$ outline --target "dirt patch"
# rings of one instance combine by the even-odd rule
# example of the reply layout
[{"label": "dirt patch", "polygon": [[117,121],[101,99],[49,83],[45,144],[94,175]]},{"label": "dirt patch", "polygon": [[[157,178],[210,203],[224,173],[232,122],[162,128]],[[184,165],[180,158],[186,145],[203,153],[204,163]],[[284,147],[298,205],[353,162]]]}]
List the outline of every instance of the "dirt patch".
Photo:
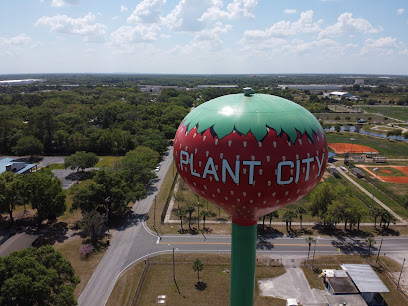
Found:
[{"label": "dirt patch", "polygon": [[392,173],[392,171],[384,169],[383,169],[381,170],[380,171],[380,172],[385,173]]},{"label": "dirt patch", "polygon": [[355,153],[359,153],[372,152],[379,153],[378,151],[370,147],[356,144],[346,143],[331,143],[327,145],[334,150],[336,154]]}]

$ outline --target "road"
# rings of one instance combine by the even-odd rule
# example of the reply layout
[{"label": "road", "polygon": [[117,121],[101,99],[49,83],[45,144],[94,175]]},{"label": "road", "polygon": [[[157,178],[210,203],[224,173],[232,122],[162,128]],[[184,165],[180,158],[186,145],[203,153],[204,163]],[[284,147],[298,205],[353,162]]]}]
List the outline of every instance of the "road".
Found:
[{"label": "road", "polygon": [[[194,236],[188,235],[168,235],[160,237],[146,227],[144,220],[162,183],[164,177],[172,163],[172,147],[161,164],[161,170],[157,173],[158,178],[152,185],[148,197],[135,203],[131,215],[124,223],[122,227],[115,230],[115,234],[111,245],[92,276],[78,300],[79,305],[94,306],[105,305],[112,291],[118,277],[129,267],[134,263],[155,255],[172,252],[173,248],[178,252],[204,252],[221,253],[230,252],[230,236],[222,236],[199,234]],[[258,238],[257,253],[266,254],[275,259],[307,257],[308,247],[304,237],[294,238],[282,236],[278,237],[267,237],[263,236]],[[316,254],[346,254],[367,253],[367,248],[363,239],[317,237]],[[408,257],[408,237],[385,237],[382,245],[381,254]],[[376,238],[377,243],[372,252],[376,253],[380,244],[380,238]]]}]

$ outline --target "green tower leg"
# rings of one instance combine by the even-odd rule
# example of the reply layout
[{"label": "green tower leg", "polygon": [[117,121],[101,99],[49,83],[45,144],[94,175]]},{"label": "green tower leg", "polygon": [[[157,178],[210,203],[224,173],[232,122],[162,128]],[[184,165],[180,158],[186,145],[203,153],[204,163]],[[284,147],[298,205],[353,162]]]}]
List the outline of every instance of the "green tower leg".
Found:
[{"label": "green tower leg", "polygon": [[250,306],[254,304],[255,274],[256,254],[257,232],[257,225],[249,226],[242,226],[232,223],[232,234],[231,257],[231,273],[230,296],[230,306]]}]

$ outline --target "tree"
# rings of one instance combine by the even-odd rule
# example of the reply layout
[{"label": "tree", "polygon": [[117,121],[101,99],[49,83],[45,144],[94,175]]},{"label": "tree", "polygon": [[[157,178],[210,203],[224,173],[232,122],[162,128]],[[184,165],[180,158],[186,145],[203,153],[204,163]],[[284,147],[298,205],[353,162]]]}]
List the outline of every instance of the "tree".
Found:
[{"label": "tree", "polygon": [[[286,221],[286,230],[289,231],[289,229],[292,230],[291,228],[291,224],[293,220],[293,218],[295,218],[297,217],[295,212],[293,211],[287,211],[283,214],[282,219],[285,223]],[[289,224],[289,228],[288,226]]]},{"label": "tree", "polygon": [[189,218],[188,223],[190,231],[191,229],[191,223],[192,213],[196,211],[196,209],[194,205],[188,205],[185,209],[188,214],[189,214]]},{"label": "tree", "polygon": [[73,292],[76,286],[79,282],[79,278],[75,276],[75,272],[70,263],[57,251],[49,245],[38,248],[30,248],[15,252],[4,258],[0,258],[0,305],[57,305],[64,306],[77,305]]},{"label": "tree", "polygon": [[83,230],[91,237],[91,241],[94,246],[98,241],[99,240],[105,236],[106,228],[105,224],[106,218],[107,217],[94,210],[92,211],[83,213],[83,218],[81,223],[82,225]]},{"label": "tree", "polygon": [[198,259],[196,259],[193,263],[193,267],[192,265],[193,270],[197,272],[198,278],[198,282],[196,283],[200,283],[200,281],[199,274],[201,270],[202,272],[203,267],[203,263]]},{"label": "tree", "polygon": [[175,214],[178,218],[179,216],[181,228],[181,232],[183,235],[183,219],[186,215],[186,210],[182,208],[178,208],[175,212]]},{"label": "tree", "polygon": [[14,221],[13,216],[13,211],[17,204],[21,203],[20,198],[19,188],[17,179],[18,179],[17,175],[12,172],[3,172],[0,176],[0,213],[5,212],[9,214],[11,225]]},{"label": "tree", "polygon": [[278,211],[274,211],[266,215],[269,219],[269,225],[271,228],[272,219],[275,218],[279,218],[279,214]]},{"label": "tree", "polygon": [[203,227],[205,230],[205,225],[206,217],[210,217],[213,216],[213,212],[212,214],[211,212],[207,210],[204,210],[200,212],[200,215],[203,219]]},{"label": "tree", "polygon": [[76,170],[77,172],[80,168],[82,172],[87,168],[95,166],[95,165],[99,160],[98,156],[95,153],[82,151],[77,151],[77,152],[65,158],[64,163],[64,167],[67,168],[69,167],[72,170]]},{"label": "tree", "polygon": [[397,219],[388,211],[384,209],[381,209],[381,214],[380,227],[382,223],[383,225],[383,227],[389,228],[390,221],[391,222],[395,224]]},{"label": "tree", "polygon": [[309,258],[310,251],[311,247],[311,244],[315,242],[316,241],[315,238],[314,238],[310,236],[306,237],[305,239],[308,244],[308,254],[307,261]]},{"label": "tree", "polygon": [[38,224],[40,225],[44,219],[54,219],[64,213],[66,209],[65,196],[65,192],[63,191],[61,182],[50,170],[42,170],[21,176],[20,191],[22,198],[31,205],[32,208],[37,210],[38,220]]},{"label": "tree", "polygon": [[12,149],[13,154],[18,155],[30,155],[32,156],[38,154],[42,154],[44,151],[44,145],[41,143],[42,142],[33,136],[26,136],[19,139],[16,144]]},{"label": "tree", "polygon": [[403,202],[404,203],[402,203],[406,210],[407,208],[408,210],[408,192],[404,195]]},{"label": "tree", "polygon": [[376,228],[376,226],[377,218],[381,217],[381,213],[382,213],[381,209],[380,209],[376,207],[372,207],[369,213],[370,217],[374,219],[374,228]]},{"label": "tree", "polygon": [[372,237],[367,237],[365,240],[366,243],[368,248],[368,253],[370,256],[371,252],[371,249],[376,243],[375,239]]},{"label": "tree", "polygon": [[300,228],[302,228],[302,219],[303,219],[302,215],[307,213],[306,209],[302,206],[297,206],[295,212],[299,217],[300,221]]},{"label": "tree", "polygon": [[312,216],[318,216],[323,219],[327,211],[328,207],[336,197],[336,193],[335,192],[329,183],[323,182],[325,183],[320,184],[314,189],[310,195],[309,209],[311,212]]}]

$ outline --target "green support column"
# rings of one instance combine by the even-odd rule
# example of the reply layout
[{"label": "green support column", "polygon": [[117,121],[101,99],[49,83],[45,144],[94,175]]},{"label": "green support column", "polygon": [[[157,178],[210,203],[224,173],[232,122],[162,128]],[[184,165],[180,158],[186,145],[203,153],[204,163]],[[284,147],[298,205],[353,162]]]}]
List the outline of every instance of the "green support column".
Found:
[{"label": "green support column", "polygon": [[256,249],[257,237],[257,225],[249,226],[242,226],[232,223],[232,234],[231,257],[231,272],[230,295],[230,306],[250,306],[254,304],[255,280]]}]

